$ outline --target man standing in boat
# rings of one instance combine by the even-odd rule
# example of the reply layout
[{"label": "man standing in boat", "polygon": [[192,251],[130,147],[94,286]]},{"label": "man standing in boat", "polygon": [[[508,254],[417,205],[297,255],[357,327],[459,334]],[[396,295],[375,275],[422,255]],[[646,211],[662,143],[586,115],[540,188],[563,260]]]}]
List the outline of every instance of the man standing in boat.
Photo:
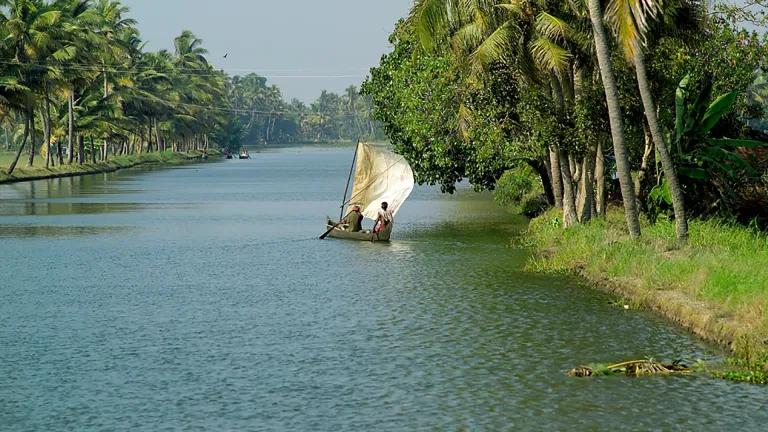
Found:
[{"label": "man standing in boat", "polygon": [[381,207],[378,211],[377,219],[374,225],[374,233],[379,233],[386,229],[388,225],[393,222],[393,216],[392,212],[388,208],[388,202],[382,202]]}]

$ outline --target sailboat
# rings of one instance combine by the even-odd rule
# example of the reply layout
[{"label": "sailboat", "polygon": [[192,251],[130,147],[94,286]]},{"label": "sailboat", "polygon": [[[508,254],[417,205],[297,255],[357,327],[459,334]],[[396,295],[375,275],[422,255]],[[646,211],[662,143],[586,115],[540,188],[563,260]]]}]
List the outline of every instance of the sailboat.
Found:
[{"label": "sailboat", "polygon": [[[375,221],[382,202],[388,202],[388,209],[394,217],[412,192],[414,185],[414,178],[412,169],[404,157],[379,147],[366,143],[358,142],[344,193],[341,208],[340,221],[355,206],[359,206],[364,217]],[[356,232],[348,231],[346,225],[337,223],[328,218],[326,225],[327,231],[321,238],[327,236],[343,239],[371,241],[389,241],[394,223],[390,223],[386,228],[377,234],[367,230]],[[354,173],[354,179],[352,193],[347,200],[347,194]]]}]

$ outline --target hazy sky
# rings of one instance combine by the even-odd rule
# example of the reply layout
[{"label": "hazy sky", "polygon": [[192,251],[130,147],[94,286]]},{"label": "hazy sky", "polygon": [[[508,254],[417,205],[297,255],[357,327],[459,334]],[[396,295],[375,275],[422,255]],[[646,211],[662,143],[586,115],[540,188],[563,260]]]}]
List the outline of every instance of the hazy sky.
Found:
[{"label": "hazy sky", "polygon": [[268,81],[280,86],[287,100],[295,97],[307,102],[314,100],[323,88],[338,92],[352,84],[359,85],[370,67],[376,65],[381,55],[390,50],[387,39],[398,19],[408,13],[413,0],[126,0],[122,0],[131,10],[131,16],[138,20],[143,39],[148,42],[148,49],[172,48],[172,39],[184,29],[188,29],[204,40],[204,45],[210,52],[209,58],[215,67],[223,69],[231,74],[244,74],[252,71],[272,78]]}]

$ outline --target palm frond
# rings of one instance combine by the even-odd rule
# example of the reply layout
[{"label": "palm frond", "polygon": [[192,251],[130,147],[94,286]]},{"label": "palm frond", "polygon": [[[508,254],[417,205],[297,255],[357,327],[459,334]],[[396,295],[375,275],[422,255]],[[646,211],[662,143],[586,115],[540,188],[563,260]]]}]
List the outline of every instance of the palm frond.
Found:
[{"label": "palm frond", "polygon": [[508,0],[504,3],[496,4],[495,7],[499,9],[503,10],[515,16],[520,16],[524,14],[528,6],[528,0]]},{"label": "palm frond", "polygon": [[606,8],[605,13],[606,19],[611,26],[621,47],[623,52],[627,58],[632,58],[637,50],[642,48],[646,42],[645,34],[650,24],[650,20],[654,18],[660,9],[659,1],[655,0],[610,0]]},{"label": "palm frond", "polygon": [[572,56],[570,52],[566,49],[549,39],[544,37],[539,37],[531,43],[531,50],[533,57],[536,61],[543,69],[554,72],[559,74],[566,69]]},{"label": "palm frond", "polygon": [[450,13],[450,9],[452,1],[448,0],[417,0],[408,19],[412,20],[413,24],[422,46],[428,49],[433,49],[438,42],[440,36],[447,33],[451,23]]},{"label": "palm frond", "polygon": [[535,25],[537,32],[553,40],[561,41],[565,41],[572,32],[569,25],[565,21],[546,12],[541,12],[537,17]]},{"label": "palm frond", "polygon": [[452,38],[452,44],[455,51],[459,53],[464,52],[470,52],[483,42],[487,29],[483,21],[474,21],[460,28]]},{"label": "palm frond", "polygon": [[496,62],[503,61],[510,52],[510,41],[514,39],[517,29],[513,21],[507,21],[499,27],[480,44],[471,56],[472,63],[480,66],[483,68],[489,64]]}]

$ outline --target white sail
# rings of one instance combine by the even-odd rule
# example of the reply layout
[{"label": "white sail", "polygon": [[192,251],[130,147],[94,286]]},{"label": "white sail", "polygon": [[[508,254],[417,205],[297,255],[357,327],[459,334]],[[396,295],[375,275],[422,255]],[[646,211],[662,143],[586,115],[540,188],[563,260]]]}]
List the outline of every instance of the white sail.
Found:
[{"label": "white sail", "polygon": [[363,143],[359,143],[357,151],[353,191],[348,205],[360,205],[364,217],[376,220],[378,211],[382,202],[387,202],[389,210],[395,215],[413,190],[414,180],[412,169],[403,157],[392,152]]}]

